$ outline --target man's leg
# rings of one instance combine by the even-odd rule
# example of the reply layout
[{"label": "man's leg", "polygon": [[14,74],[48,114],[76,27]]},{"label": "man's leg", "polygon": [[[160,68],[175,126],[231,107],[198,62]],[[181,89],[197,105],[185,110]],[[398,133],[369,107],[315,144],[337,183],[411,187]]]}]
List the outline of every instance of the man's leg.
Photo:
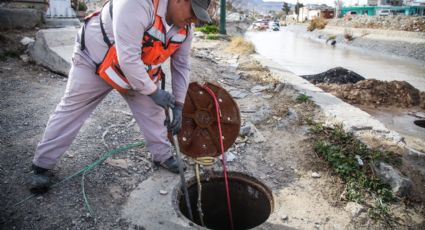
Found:
[{"label": "man's leg", "polygon": [[100,77],[96,75],[94,69],[77,58],[73,64],[69,74],[69,77],[64,96],[49,119],[41,142],[38,144],[33,162],[34,165],[44,169],[51,169],[57,164],[61,157],[69,147],[76,136],[82,125],[102,99],[111,91],[111,87],[103,81]]},{"label": "man's leg", "polygon": [[161,107],[155,104],[153,100],[149,96],[143,95],[136,93],[134,96],[121,94],[127,102],[132,112],[137,123],[144,134],[148,150],[151,152],[154,162],[159,162],[161,163],[167,160],[172,156],[170,148],[171,144],[168,140],[167,134],[167,130],[164,124],[165,116],[164,109]]}]

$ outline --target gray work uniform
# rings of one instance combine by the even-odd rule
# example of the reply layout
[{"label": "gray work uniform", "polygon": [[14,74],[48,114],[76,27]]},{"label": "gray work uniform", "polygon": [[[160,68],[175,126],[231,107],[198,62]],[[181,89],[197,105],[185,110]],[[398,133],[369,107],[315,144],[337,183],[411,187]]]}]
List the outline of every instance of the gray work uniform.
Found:
[{"label": "gray work uniform", "polygon": [[[154,8],[151,0],[122,0],[113,2],[113,18],[112,22],[107,3],[104,8],[101,15],[105,30],[110,40],[115,42],[119,64],[134,91],[131,95],[121,94],[128,104],[139,127],[143,131],[147,146],[155,161],[163,162],[171,156],[170,145],[167,136],[167,131],[164,125],[165,116],[164,109],[154,103],[148,95],[154,92],[159,84],[152,81],[146,71],[141,58],[141,43],[144,33],[154,23]],[[83,124],[95,108],[109,92],[113,89],[95,73],[95,63],[100,63],[104,57],[108,47],[103,39],[99,22],[99,16],[95,16],[87,24],[85,30],[85,49],[81,51],[81,29],[79,32],[74,50],[73,59],[65,92],[63,97],[48,121],[42,140],[37,147],[33,163],[40,167],[50,169],[54,167],[71,144]],[[172,90],[177,102],[184,103],[189,81],[189,56],[193,31],[190,30],[189,35],[182,45],[170,58],[170,64],[172,81]],[[167,8],[168,0],[160,0],[157,14],[165,19]],[[175,26],[169,29],[166,34],[167,39],[176,34],[179,28]]]}]

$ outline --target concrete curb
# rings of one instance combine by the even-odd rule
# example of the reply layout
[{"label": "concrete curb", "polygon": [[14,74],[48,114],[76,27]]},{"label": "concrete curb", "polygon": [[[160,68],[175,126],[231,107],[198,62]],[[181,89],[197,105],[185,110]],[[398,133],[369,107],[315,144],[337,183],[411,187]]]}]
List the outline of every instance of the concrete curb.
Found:
[{"label": "concrete curb", "polygon": [[45,29],[41,30],[36,33],[36,38],[34,44],[29,48],[29,52],[33,60],[38,64],[46,67],[54,72],[67,76],[71,65],[71,59],[75,43],[75,39],[78,29],[74,28],[61,28],[59,29]]},{"label": "concrete curb", "polygon": [[373,39],[374,36],[379,37],[379,39],[393,40],[411,42],[425,43],[425,33],[421,32],[400,31],[390,30],[375,29],[361,28],[345,27],[335,26],[331,26],[327,25],[321,32],[332,34],[344,34],[345,30],[349,30],[349,31],[353,32],[353,35],[358,36],[364,35],[369,38]]}]

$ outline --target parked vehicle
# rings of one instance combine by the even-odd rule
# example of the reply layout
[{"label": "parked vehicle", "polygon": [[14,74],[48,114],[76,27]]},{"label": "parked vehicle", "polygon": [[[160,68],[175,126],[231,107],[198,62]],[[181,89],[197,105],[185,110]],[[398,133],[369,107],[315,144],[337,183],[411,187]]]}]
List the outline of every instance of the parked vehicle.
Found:
[{"label": "parked vehicle", "polygon": [[390,10],[384,10],[386,9],[382,10],[381,10],[378,15],[381,16],[388,16],[392,13],[391,12]]},{"label": "parked vehicle", "polygon": [[268,21],[269,20],[258,20],[254,22],[253,25],[253,29],[258,30],[267,30],[269,28]]},{"label": "parked vehicle", "polygon": [[280,30],[280,26],[279,22],[275,21],[273,21],[269,23],[269,28],[273,31],[278,31]]}]

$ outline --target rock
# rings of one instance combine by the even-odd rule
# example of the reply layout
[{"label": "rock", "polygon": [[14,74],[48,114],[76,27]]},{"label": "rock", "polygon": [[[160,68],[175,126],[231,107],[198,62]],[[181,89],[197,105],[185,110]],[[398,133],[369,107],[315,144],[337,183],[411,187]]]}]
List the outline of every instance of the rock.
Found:
[{"label": "rock", "polygon": [[29,51],[32,58],[37,64],[42,65],[48,68],[54,72],[59,73],[66,76],[68,74],[71,64],[71,59],[73,52],[75,40],[75,37],[79,29],[73,28],[63,28],[61,29],[49,29],[39,30],[36,34],[36,38],[34,43],[30,46]]},{"label": "rock", "polygon": [[229,92],[232,97],[236,99],[241,99],[245,98],[248,94],[238,90],[233,90]]},{"label": "rock", "polygon": [[265,90],[270,89],[270,86],[268,85],[265,86],[258,85],[254,86],[250,91],[253,93],[256,93],[261,92]]},{"label": "rock", "polygon": [[283,171],[285,169],[283,167],[279,167],[278,169],[279,171]]},{"label": "rock", "polygon": [[364,164],[364,163],[359,155],[355,155],[355,157],[357,161],[359,166],[363,166]]},{"label": "rock", "polygon": [[[236,156],[231,152],[227,152],[229,153],[225,153],[226,162],[231,162],[235,160],[236,158]],[[222,159],[222,158],[223,157],[219,158]]]},{"label": "rock", "polygon": [[116,185],[111,185],[113,186],[109,187],[109,191],[113,199],[116,200],[121,199],[123,196],[123,191],[121,187]]},{"label": "rock", "polygon": [[21,44],[25,46],[26,46],[35,42],[36,41],[32,38],[27,37],[23,37],[20,41]]},{"label": "rock", "polygon": [[34,28],[41,25],[43,20],[43,12],[39,10],[33,9],[6,8],[0,7],[0,30],[20,29],[24,28],[25,29],[29,29]]},{"label": "rock", "polygon": [[288,220],[288,215],[285,214],[281,216],[281,220],[286,221]]},{"label": "rock", "polygon": [[248,121],[245,125],[240,128],[240,132],[239,135],[242,136],[247,136],[251,134],[251,127],[253,124],[249,122]]},{"label": "rock", "polygon": [[273,96],[269,94],[267,95],[263,95],[262,98],[267,99],[269,99],[273,97]]},{"label": "rock", "polygon": [[165,190],[161,190],[158,192],[162,195],[167,195],[168,193],[169,192]]},{"label": "rock", "polygon": [[352,218],[354,218],[358,217],[361,213],[366,211],[366,208],[363,206],[357,203],[353,202],[348,202],[346,206],[345,207],[345,211],[346,211],[350,213]]},{"label": "rock", "polygon": [[276,85],[273,91],[277,93],[281,91],[283,90],[281,89],[283,89],[285,85],[283,83],[280,83],[276,84]]},{"label": "rock", "polygon": [[266,140],[265,138],[257,128],[252,124],[251,129],[254,135],[254,139],[253,137],[254,142],[259,143],[265,142]]},{"label": "rock", "polygon": [[288,121],[289,120],[293,122],[298,121],[298,114],[295,109],[291,108],[288,108],[288,114],[287,112],[288,117]]},{"label": "rock", "polygon": [[31,59],[30,58],[27,54],[22,54],[21,56],[20,54],[20,59],[24,62],[26,63],[27,62]]},{"label": "rock", "polygon": [[112,166],[117,167],[124,169],[126,169],[130,166],[129,165],[126,159],[108,159],[104,162]]},{"label": "rock", "polygon": [[258,124],[263,122],[272,114],[272,110],[268,107],[262,107],[256,111],[251,117],[252,121],[254,124]]},{"label": "rock", "polygon": [[312,178],[320,178],[321,176],[319,173],[315,172],[314,171],[311,175]]},{"label": "rock", "polygon": [[412,183],[410,179],[402,175],[401,174],[398,170],[393,168],[392,166],[387,164],[383,162],[379,162],[375,167],[375,170],[381,179],[382,182],[390,185],[394,194],[398,195],[399,196],[405,196],[409,194],[412,186]]},{"label": "rock", "polygon": [[205,34],[203,32],[199,31],[195,31],[193,34],[193,36],[199,38],[204,39],[205,38]]}]

